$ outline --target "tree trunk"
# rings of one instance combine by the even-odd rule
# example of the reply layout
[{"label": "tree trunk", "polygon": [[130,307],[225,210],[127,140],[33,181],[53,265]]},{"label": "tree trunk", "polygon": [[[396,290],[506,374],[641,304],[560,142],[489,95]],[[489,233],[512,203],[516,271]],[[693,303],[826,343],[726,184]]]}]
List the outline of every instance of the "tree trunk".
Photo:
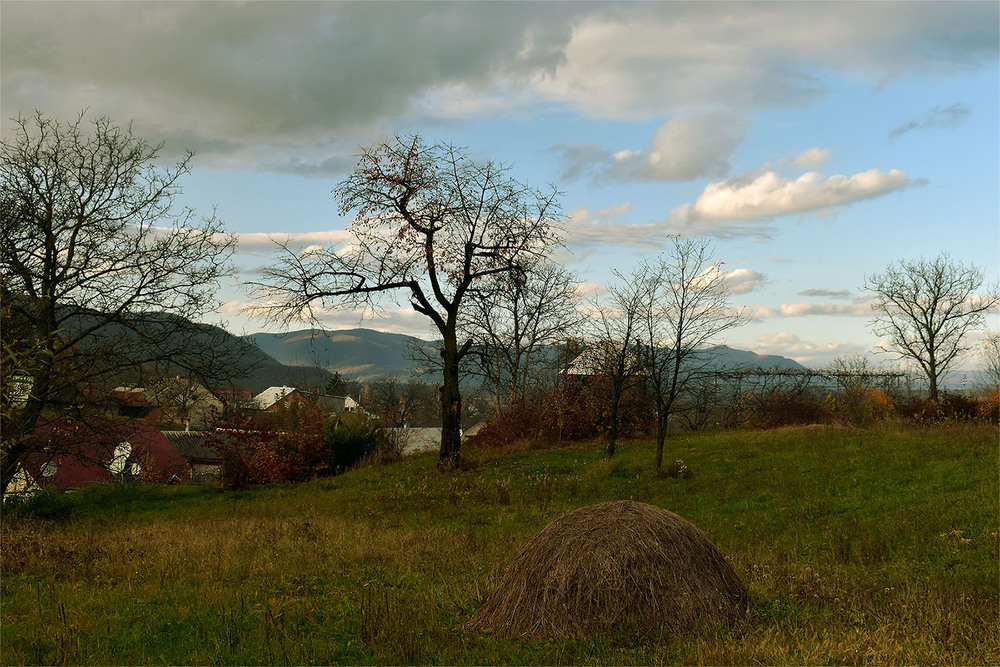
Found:
[{"label": "tree trunk", "polygon": [[441,388],[441,399],[442,421],[441,444],[438,464],[440,468],[449,469],[457,467],[460,462],[461,432],[461,411],[462,405],[459,381],[457,341],[454,336],[446,336],[442,353],[444,369],[443,374],[444,383]]},{"label": "tree trunk", "polygon": [[929,399],[936,404],[938,401],[938,371],[933,348],[931,349],[929,355],[928,370],[927,372],[929,384]]},{"label": "tree trunk", "polygon": [[614,457],[619,430],[619,423],[620,419],[619,414],[622,389],[616,381],[613,387],[612,403],[608,438],[609,438],[606,457],[609,461]]},{"label": "tree trunk", "polygon": [[657,444],[655,459],[655,475],[660,475],[662,468],[663,451],[665,444],[666,433],[667,415],[661,412],[657,417]]}]

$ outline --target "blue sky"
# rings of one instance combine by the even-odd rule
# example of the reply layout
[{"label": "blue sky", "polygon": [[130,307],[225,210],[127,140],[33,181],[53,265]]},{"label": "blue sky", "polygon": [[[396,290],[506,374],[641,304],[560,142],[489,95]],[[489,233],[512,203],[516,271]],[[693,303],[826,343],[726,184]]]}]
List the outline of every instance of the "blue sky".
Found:
[{"label": "blue sky", "polygon": [[[0,101],[3,119],[35,109],[68,120],[84,107],[167,142],[165,157],[196,150],[195,170],[185,179],[182,203],[217,213],[242,240],[237,261],[245,278],[269,259],[268,236],[308,243],[343,241],[346,225],[329,192],[353,165],[358,149],[398,132],[467,146],[473,155],[508,162],[519,179],[539,186],[552,181],[563,193],[567,247],[559,256],[597,293],[617,268],[626,272],[641,255],[659,253],[672,234],[708,235],[730,275],[734,301],[752,308],[756,319],[720,342],[821,367],[838,355],[872,352],[880,342],[869,332],[864,277],[894,261],[949,252],[954,259],[984,268],[991,283],[1000,278],[1000,100],[997,2],[647,3],[195,3],[40,3],[5,0],[0,8]],[[210,321],[224,321],[236,332],[275,328],[241,313],[249,298],[233,284],[222,289],[223,307]],[[431,333],[422,317],[391,304],[385,316],[365,326],[420,335]],[[330,329],[358,326],[358,314],[340,311],[325,321]]]}]

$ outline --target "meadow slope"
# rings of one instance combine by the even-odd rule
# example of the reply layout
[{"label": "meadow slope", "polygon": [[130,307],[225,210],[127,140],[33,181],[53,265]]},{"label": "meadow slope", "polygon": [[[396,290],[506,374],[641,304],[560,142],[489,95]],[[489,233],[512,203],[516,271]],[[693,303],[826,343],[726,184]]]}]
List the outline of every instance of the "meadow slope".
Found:
[{"label": "meadow slope", "polygon": [[[821,427],[679,435],[667,441],[668,462],[681,458],[691,477],[652,477],[652,444],[627,442],[609,463],[595,443],[556,449],[469,453],[476,467],[450,476],[438,473],[431,455],[298,485],[281,485],[227,493],[206,488],[115,486],[41,497],[29,506],[3,510],[0,594],[0,664],[21,664],[807,664],[998,664],[998,527],[1000,488],[997,427],[954,425],[916,429],[859,430]],[[596,640],[507,641],[460,629],[524,544],[553,518],[574,508],[627,497],[674,511],[704,530],[751,590],[751,612],[745,626],[707,627],[668,639],[622,633]]]}]

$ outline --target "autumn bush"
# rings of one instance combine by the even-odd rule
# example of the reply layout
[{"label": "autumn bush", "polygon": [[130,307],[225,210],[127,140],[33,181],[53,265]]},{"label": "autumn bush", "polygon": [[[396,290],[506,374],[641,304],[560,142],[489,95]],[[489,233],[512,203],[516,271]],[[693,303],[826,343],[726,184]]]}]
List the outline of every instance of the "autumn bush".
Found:
[{"label": "autumn bush", "polygon": [[980,421],[996,424],[1000,422],[1000,390],[996,390],[980,402],[977,409],[977,416]]},{"label": "autumn bush", "polygon": [[[592,439],[602,435],[608,418],[607,412],[608,408],[606,395],[598,386],[579,383],[570,383],[547,394],[509,404],[495,411],[487,423],[473,439],[475,446],[487,448],[508,446],[514,443],[527,442],[541,445]],[[628,435],[644,432],[637,416],[642,412],[641,406],[634,395],[629,394],[623,400],[621,410],[621,434]]]},{"label": "autumn bush", "polygon": [[[206,444],[222,454],[221,486],[226,489],[242,489],[251,484],[303,481],[328,471],[330,457],[324,430],[325,423],[323,414],[317,410],[300,411],[291,421],[286,414],[276,421],[271,414],[263,416],[242,410],[227,410],[214,415]],[[284,428],[277,428],[275,424],[282,424]]]},{"label": "autumn bush", "polygon": [[899,401],[897,408],[901,418],[914,424],[934,424],[948,421],[959,422],[983,421],[996,423],[999,399],[996,393],[983,399],[951,392],[942,392],[938,401],[920,397],[909,397]]},{"label": "autumn bush", "polygon": [[747,415],[744,425],[751,428],[767,428],[824,423],[830,421],[830,415],[823,402],[807,394],[782,391],[764,394],[754,399],[752,404],[747,410]]},{"label": "autumn bush", "polygon": [[866,425],[887,420],[896,414],[895,404],[891,397],[884,391],[878,388],[855,385],[830,394],[826,398],[825,407],[833,421],[843,424],[858,425]]}]

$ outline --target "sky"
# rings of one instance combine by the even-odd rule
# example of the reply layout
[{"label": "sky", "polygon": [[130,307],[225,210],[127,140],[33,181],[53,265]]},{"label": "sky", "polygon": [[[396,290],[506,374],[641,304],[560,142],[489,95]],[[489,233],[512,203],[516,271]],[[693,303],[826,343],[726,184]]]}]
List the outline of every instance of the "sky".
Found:
[{"label": "sky", "polygon": [[[990,284],[1000,278],[1000,2],[659,2],[629,3],[566,2],[3,2],[0,6],[0,118],[36,111],[67,121],[79,114],[105,115],[164,145],[165,161],[189,149],[198,153],[177,203],[217,214],[240,239],[237,277],[219,292],[224,305],[204,319],[239,333],[279,329],[244,312],[252,297],[238,286],[272,260],[273,239],[305,245],[345,242],[348,218],[340,214],[330,191],[354,168],[360,149],[400,134],[467,147],[471,157],[503,161],[518,180],[541,188],[553,183],[560,191],[566,242],[557,258],[578,274],[589,294],[600,294],[616,269],[627,274],[640,258],[666,251],[672,235],[709,237],[728,277],[734,304],[748,307],[754,320],[718,342],[822,368],[837,356],[871,353],[885,344],[870,333],[870,297],[860,286],[893,261],[950,254],[951,259],[983,268]],[[366,327],[430,337],[429,320],[391,302],[381,317],[360,322],[357,311],[333,312],[322,322],[328,329]],[[1000,329],[995,313],[987,325]]]}]

